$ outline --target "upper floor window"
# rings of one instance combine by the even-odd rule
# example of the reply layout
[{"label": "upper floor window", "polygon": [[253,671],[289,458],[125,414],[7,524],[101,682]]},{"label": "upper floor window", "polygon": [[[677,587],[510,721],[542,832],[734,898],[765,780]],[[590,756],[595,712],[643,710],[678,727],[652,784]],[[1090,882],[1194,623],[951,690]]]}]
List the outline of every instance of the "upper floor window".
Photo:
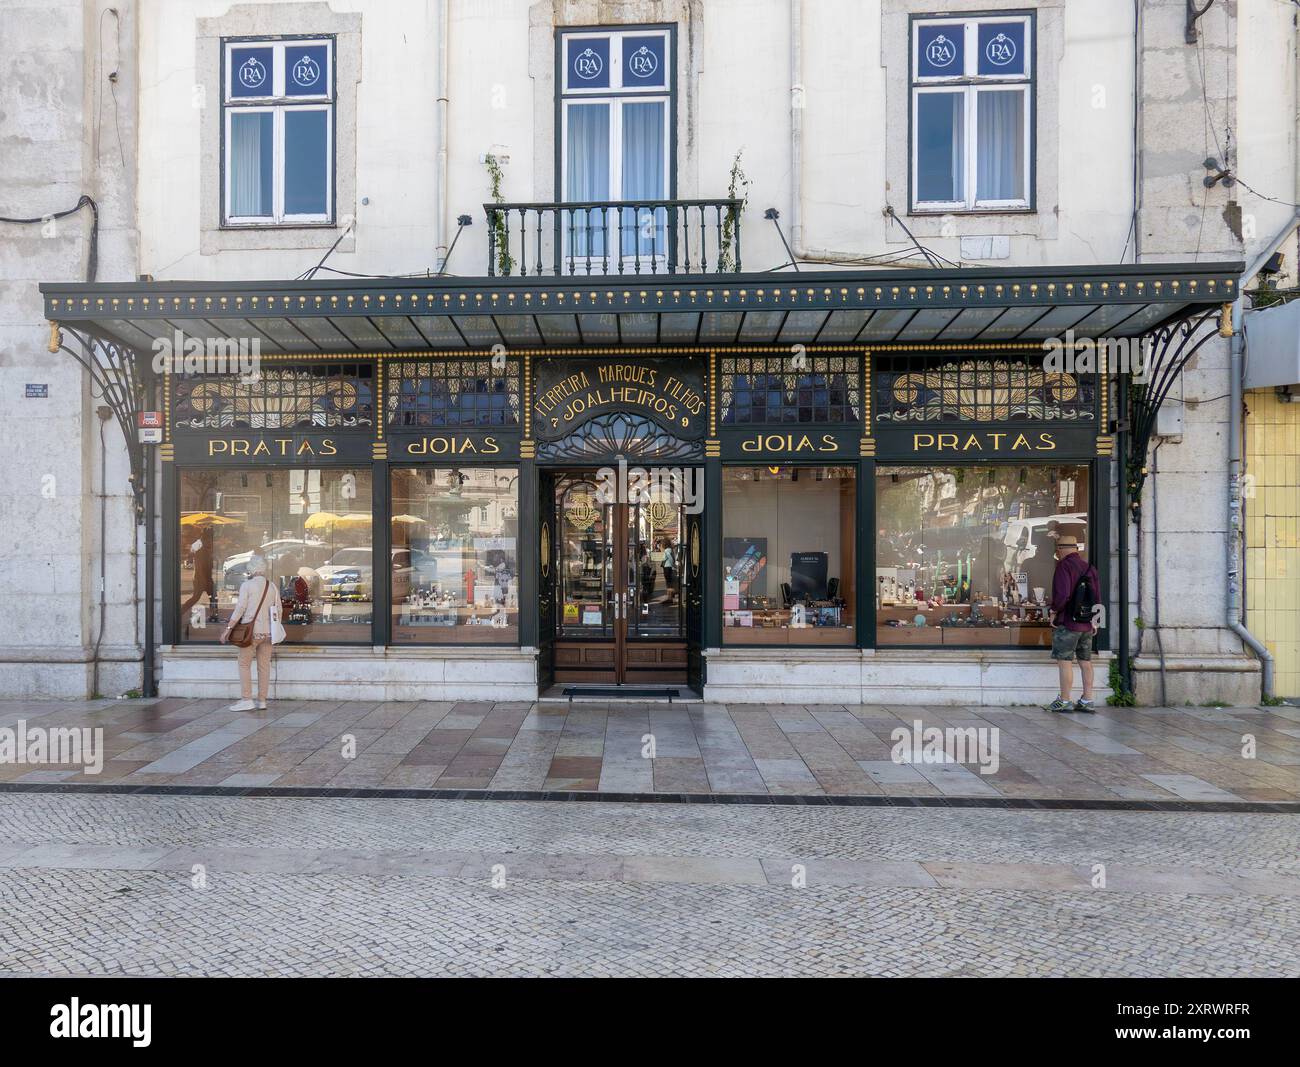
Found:
[{"label": "upper floor window", "polygon": [[1001,15],[993,17],[913,20],[911,31],[911,172],[913,208],[925,211],[1023,209],[1031,207],[1031,164],[1033,156],[1033,15]]},{"label": "upper floor window", "polygon": [[671,197],[670,164],[673,123],[673,39],[671,29],[638,28],[618,31],[605,29],[565,32],[560,35],[559,62],[561,66],[559,121],[561,129],[560,186],[565,203],[582,204],[627,201],[648,205],[641,208],[576,210],[567,211],[562,225],[566,259],[659,257],[667,254],[668,220],[667,209],[650,204]]},{"label": "upper floor window", "polygon": [[228,224],[284,224],[329,222],[333,219],[334,123],[334,43],[332,38],[279,40],[228,40],[224,42],[223,109],[223,221]]}]

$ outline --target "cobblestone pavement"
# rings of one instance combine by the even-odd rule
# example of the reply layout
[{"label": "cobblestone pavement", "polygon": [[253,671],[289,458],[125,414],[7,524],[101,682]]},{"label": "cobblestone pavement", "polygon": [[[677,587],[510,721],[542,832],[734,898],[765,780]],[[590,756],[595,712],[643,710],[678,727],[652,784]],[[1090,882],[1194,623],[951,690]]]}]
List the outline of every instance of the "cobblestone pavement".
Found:
[{"label": "cobblestone pavement", "polygon": [[965,810],[360,799],[4,794],[0,796],[0,973],[71,975],[899,975],[1300,976],[1300,818],[1279,814]]},{"label": "cobblestone pavement", "polygon": [[[102,728],[106,763],[96,776],[77,766],[0,763],[0,783],[90,782],[153,785],[346,787],[828,795],[949,796],[1060,799],[1291,802],[1300,801],[1300,708],[1100,708],[1095,715],[1052,715],[1037,707],[771,706],[695,704],[516,703],[422,702],[274,702],[266,712],[230,713],[224,701],[171,698],[151,701],[0,702],[0,726]],[[901,765],[891,759],[892,731],[919,722],[925,727],[989,730],[999,757],[995,773],[985,774],[977,761]],[[647,758],[647,739],[654,738],[654,759]]]}]

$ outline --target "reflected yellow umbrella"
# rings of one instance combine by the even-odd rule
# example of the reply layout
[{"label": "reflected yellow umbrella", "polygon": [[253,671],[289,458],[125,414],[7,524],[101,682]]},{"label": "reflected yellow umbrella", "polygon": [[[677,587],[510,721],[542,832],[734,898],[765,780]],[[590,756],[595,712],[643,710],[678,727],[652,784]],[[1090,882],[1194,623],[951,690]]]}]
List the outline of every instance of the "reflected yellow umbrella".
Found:
[{"label": "reflected yellow umbrella", "polygon": [[411,525],[420,524],[426,524],[427,520],[411,515],[404,514],[393,516],[391,520],[393,524]]},{"label": "reflected yellow umbrella", "polygon": [[323,511],[312,514],[305,520],[303,525],[305,530],[327,529],[339,522],[339,516],[333,513]]},{"label": "reflected yellow umbrella", "polygon": [[243,520],[236,518],[205,512],[194,512],[183,514],[180,521],[182,526],[188,525],[201,526],[213,526],[243,524]]},{"label": "reflected yellow umbrella", "polygon": [[335,526],[342,528],[357,528],[371,525],[373,520],[369,513],[352,512],[336,517]]}]

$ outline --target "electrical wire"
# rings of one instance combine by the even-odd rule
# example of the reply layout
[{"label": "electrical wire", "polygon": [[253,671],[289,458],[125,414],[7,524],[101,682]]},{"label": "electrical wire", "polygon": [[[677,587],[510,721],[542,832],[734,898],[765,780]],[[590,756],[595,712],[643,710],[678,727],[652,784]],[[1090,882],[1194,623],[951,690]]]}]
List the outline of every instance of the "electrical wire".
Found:
[{"label": "electrical wire", "polygon": [[92,213],[92,223],[88,251],[86,271],[86,282],[94,282],[97,276],[98,254],[98,236],[99,224],[97,203],[90,196],[83,194],[74,207],[42,216],[26,218],[0,216],[0,223],[27,224],[35,224],[63,218],[73,214],[85,206],[89,206]]},{"label": "electrical wire", "polygon": [[[1232,174],[1235,181],[1257,197],[1270,202],[1293,208],[1300,208],[1300,204],[1269,196],[1258,191],[1238,176],[1238,175]],[[1300,0],[1296,1],[1300,4]]]}]

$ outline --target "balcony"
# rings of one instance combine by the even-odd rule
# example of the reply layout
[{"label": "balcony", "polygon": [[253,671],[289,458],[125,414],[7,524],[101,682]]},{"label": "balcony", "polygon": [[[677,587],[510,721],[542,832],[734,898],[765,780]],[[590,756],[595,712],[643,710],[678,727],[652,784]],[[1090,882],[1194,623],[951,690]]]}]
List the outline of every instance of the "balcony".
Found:
[{"label": "balcony", "polygon": [[483,206],[488,220],[488,272],[490,276],[580,276],[727,274],[741,271],[741,199],[616,201],[581,203],[488,203]]}]

